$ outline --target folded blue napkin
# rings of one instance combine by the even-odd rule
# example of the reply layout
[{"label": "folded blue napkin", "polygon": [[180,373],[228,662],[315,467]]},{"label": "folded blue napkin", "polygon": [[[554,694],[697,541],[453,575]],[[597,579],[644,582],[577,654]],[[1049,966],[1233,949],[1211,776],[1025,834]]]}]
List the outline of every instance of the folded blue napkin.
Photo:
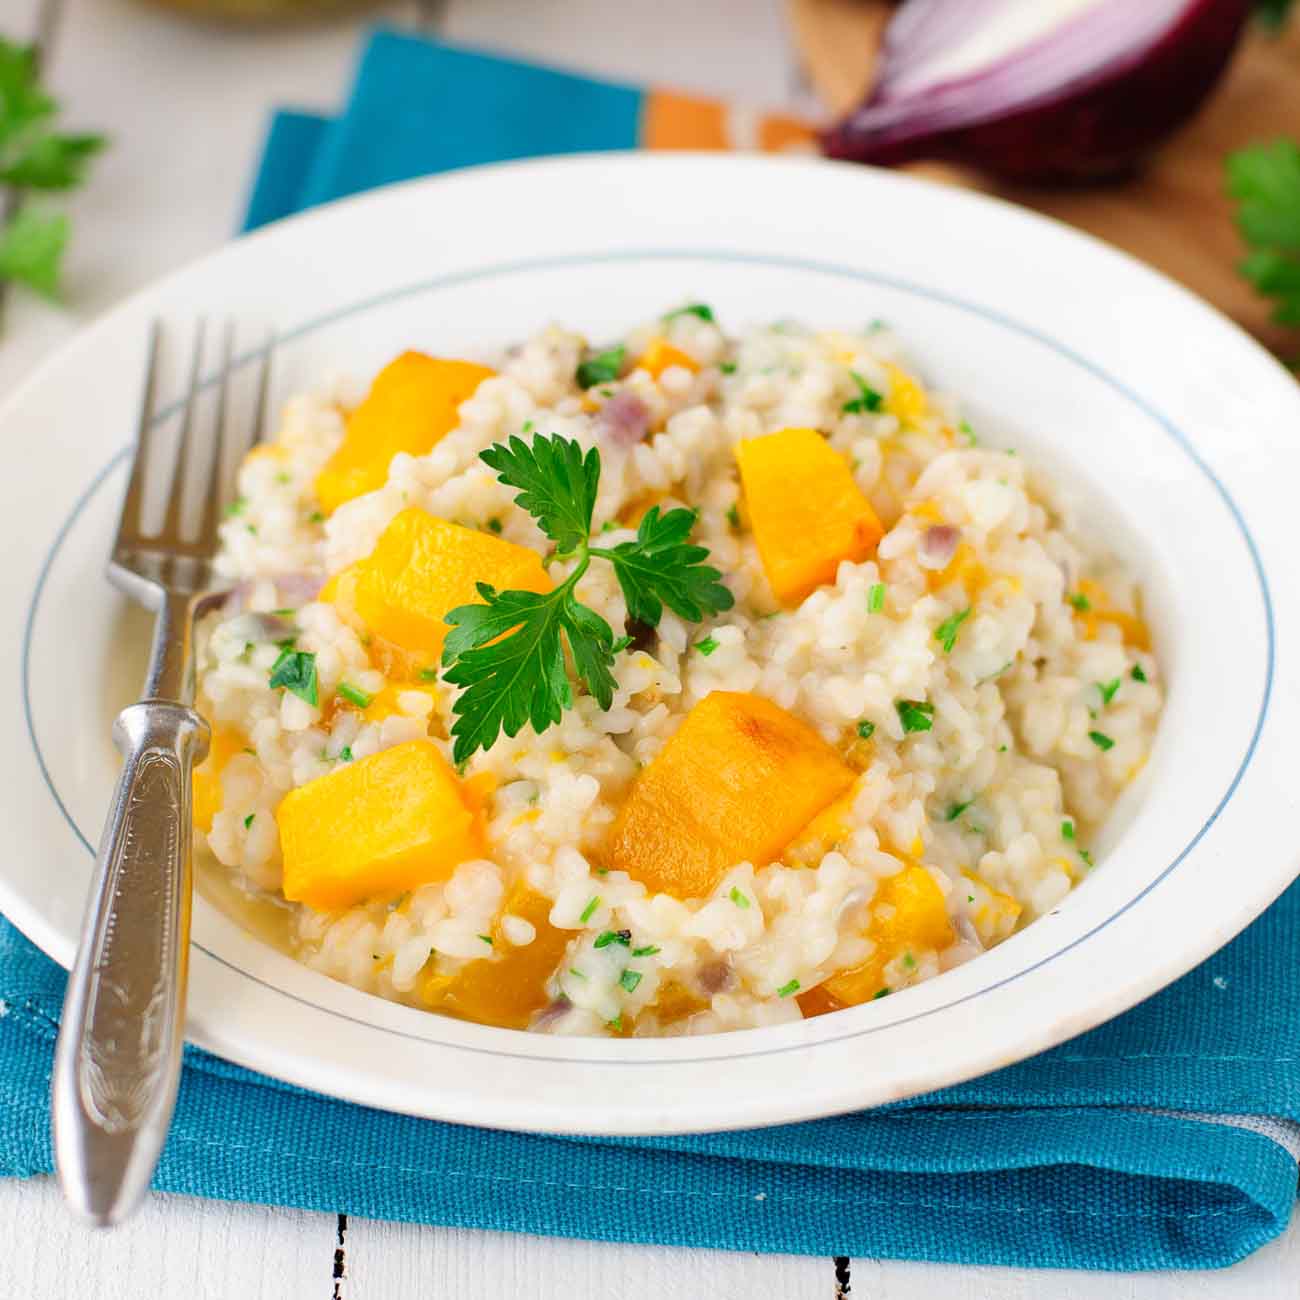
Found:
[{"label": "folded blue napkin", "polygon": [[[175,1120],[155,1181],[161,1190],[394,1219],[619,1241],[995,1264],[1128,1269],[1214,1267],[1239,1259],[1284,1229],[1295,1203],[1300,1102],[1300,886],[1295,887],[1245,933],[1201,967],[1130,1013],[1061,1047],[963,1086],[885,1110],[772,1129],[717,1135],[623,1141],[520,1135],[422,1121],[325,1100],[189,1049]],[[348,107],[334,120],[285,113],[275,118],[250,206],[249,225],[373,184],[431,172],[468,161],[602,146],[629,129],[628,91],[382,32],[368,45]],[[62,972],[0,918],[0,1173],[26,1177],[53,1167],[47,1108],[51,1059],[64,982]]]}]

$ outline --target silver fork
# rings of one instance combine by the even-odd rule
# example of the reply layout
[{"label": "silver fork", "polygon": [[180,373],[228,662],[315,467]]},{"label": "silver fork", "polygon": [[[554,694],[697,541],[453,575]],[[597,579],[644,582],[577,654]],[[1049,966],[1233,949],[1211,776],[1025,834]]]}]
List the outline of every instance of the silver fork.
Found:
[{"label": "silver fork", "polygon": [[[124,763],[100,844],[76,963],[70,977],[54,1064],[52,1096],[56,1164],[69,1205],[96,1226],[118,1223],[135,1208],[149,1184],[168,1131],[179,1081],[186,995],[192,879],[191,764],[203,760],[209,745],[209,727],[194,709],[193,620],[212,590],[219,527],[234,333],[225,329],[214,424],[206,439],[196,432],[203,360],[203,326],[197,331],[162,527],[151,533],[143,521],[148,477],[167,470],[154,425],[161,335],[156,321],[150,333],[148,370],[133,467],[107,574],[118,587],[156,613],[152,652],[141,701],[120,712],[112,733]],[[242,455],[265,426],[272,342],[261,353],[253,431],[239,440]],[[185,531],[186,488],[195,472],[207,474],[197,535]]]}]

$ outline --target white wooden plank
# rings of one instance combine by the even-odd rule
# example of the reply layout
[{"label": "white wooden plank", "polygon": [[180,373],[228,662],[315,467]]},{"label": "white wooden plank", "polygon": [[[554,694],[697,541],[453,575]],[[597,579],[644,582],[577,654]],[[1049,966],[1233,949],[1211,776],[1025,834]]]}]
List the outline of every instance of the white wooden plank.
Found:
[{"label": "white wooden plank", "polygon": [[342,1292],[343,1300],[404,1300],[418,1296],[454,1297],[458,1300],[500,1300],[501,1296],[531,1300],[581,1300],[586,1297],[641,1296],[666,1300],[830,1300],[834,1293],[834,1268],[831,1259],[689,1250],[540,1238],[519,1234],[455,1230],[350,1218],[347,1239],[347,1275]]},{"label": "white wooden plank", "polygon": [[1300,1295],[1300,1221],[1294,1218],[1285,1234],[1234,1267],[1219,1271],[1130,1273],[973,1268],[855,1259],[851,1261],[851,1300],[1022,1300],[1151,1300],[1277,1300],[1296,1300]]},{"label": "white wooden plank", "polygon": [[790,99],[795,69],[787,37],[784,0],[657,0],[652,4],[610,4],[608,0],[529,0],[525,7],[516,0],[449,0],[441,28],[446,37],[590,72],[603,78],[682,89],[716,97],[733,97],[759,105],[782,105]]},{"label": "white wooden plank", "polygon": [[148,1296],[195,1300],[222,1297],[256,1300],[314,1297],[329,1297],[336,1216],[170,1196],[152,1196],[132,1220],[112,1232],[85,1228],[69,1214],[52,1179],[0,1180],[0,1287],[4,1295],[32,1300],[65,1300],[69,1297],[93,1297],[97,1300],[136,1300]]}]

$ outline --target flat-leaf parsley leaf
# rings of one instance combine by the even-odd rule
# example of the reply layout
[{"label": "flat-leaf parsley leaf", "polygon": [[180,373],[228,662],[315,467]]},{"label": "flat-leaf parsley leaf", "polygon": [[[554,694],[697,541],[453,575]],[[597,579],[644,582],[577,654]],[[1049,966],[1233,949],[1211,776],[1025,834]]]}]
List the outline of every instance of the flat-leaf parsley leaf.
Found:
[{"label": "flat-leaf parsley leaf", "polygon": [[1283,324],[1300,325],[1300,143],[1284,138],[1267,143],[1261,143],[1231,154],[1226,161],[1229,193],[1238,200],[1237,225],[1250,251],[1238,268],[1260,294],[1275,301],[1274,319]]},{"label": "flat-leaf parsley leaf", "polygon": [[532,515],[557,548],[551,557],[576,560],[570,575],[551,592],[499,591],[484,582],[477,587],[482,602],[459,606],[446,615],[449,631],[442,656],[446,681],[464,688],[453,705],[453,759],[458,764],[492,745],[502,731],[513,738],[527,722],[539,733],[557,722],[574,701],[565,661],[566,644],[578,677],[602,709],[611,707],[615,685],[611,669],[616,649],[625,646],[602,616],[576,599],[575,588],[595,556],[611,561],[625,598],[629,618],[653,627],[659,623],[665,605],[690,622],[731,607],[733,600],[718,571],[704,563],[708,549],[688,543],[696,514],[680,508],[663,515],[654,506],[641,521],[636,539],[608,549],[590,544],[590,530],[600,471],[599,452],[558,436],[535,435],[529,444],[517,437],[479,453],[504,484],[519,489],[516,501]]}]

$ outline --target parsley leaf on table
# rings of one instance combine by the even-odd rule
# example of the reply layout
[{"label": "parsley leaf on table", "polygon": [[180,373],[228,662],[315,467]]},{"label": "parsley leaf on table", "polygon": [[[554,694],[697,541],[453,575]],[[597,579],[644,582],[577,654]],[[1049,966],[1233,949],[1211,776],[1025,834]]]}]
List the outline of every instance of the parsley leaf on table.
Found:
[{"label": "parsley leaf on table", "polygon": [[44,296],[54,298],[58,291],[62,255],[69,237],[69,221],[64,215],[42,216],[29,210],[21,210],[0,232],[0,279],[23,284]]},{"label": "parsley leaf on table", "polygon": [[[104,136],[86,133],[62,133],[52,129],[60,107],[40,86],[35,49],[0,38],[0,185],[15,191],[63,191],[82,183],[88,163],[106,144]],[[0,229],[0,279],[24,284],[49,297],[57,295],[62,257],[70,228],[66,216],[42,216],[24,207]]]},{"label": "parsley leaf on table", "polygon": [[539,733],[561,720],[563,711],[574,704],[566,663],[566,645],[577,677],[603,709],[611,707],[616,685],[611,666],[627,638],[617,641],[607,620],[576,598],[576,586],[594,558],[610,560],[626,597],[629,617],[655,627],[666,605],[691,622],[730,607],[734,601],[717,570],[703,563],[708,549],[688,543],[695,512],[679,508],[662,517],[656,506],[642,520],[636,540],[608,549],[590,545],[591,525],[600,472],[599,452],[558,436],[534,435],[530,444],[517,437],[479,453],[505,485],[519,489],[515,501],[530,513],[557,548],[551,557],[577,560],[569,576],[551,592],[499,591],[484,582],[476,586],[482,602],[458,606],[445,616],[451,628],[443,647],[444,678],[462,689],[453,706],[453,759],[460,765],[479,749],[488,749],[502,732],[513,738],[527,722]]},{"label": "parsley leaf on table", "polygon": [[732,608],[733,596],[720,582],[720,571],[702,562],[710,556],[707,548],[687,543],[696,519],[695,512],[681,507],[661,516],[658,505],[653,507],[641,518],[636,540],[622,543],[612,548],[590,547],[590,554],[611,560],[627,604],[629,617],[655,627],[661,619],[664,604],[687,621],[698,622],[708,613]]},{"label": "parsley leaf on table", "polygon": [[1256,15],[1263,25],[1274,30],[1280,30],[1287,20],[1292,4],[1292,0],[1255,0]]},{"label": "parsley leaf on table", "polygon": [[1228,189],[1239,202],[1237,223],[1250,251],[1238,268],[1262,295],[1276,300],[1274,319],[1283,324],[1300,325],[1300,145],[1289,139],[1279,139],[1270,143],[1255,145],[1230,155],[1227,161]]}]

